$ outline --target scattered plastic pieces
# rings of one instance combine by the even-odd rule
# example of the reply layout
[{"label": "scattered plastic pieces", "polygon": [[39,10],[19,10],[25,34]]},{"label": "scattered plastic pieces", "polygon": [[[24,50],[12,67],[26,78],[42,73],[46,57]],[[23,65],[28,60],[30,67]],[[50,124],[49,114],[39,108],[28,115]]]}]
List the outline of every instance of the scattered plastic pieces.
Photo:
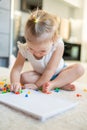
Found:
[{"label": "scattered plastic pieces", "polygon": [[4,94],[8,92],[10,92],[10,85],[8,84],[4,84],[4,85],[1,90],[2,92],[2,94]]},{"label": "scattered plastic pieces", "polygon": [[79,94],[76,94],[77,97],[81,97],[83,95]]},{"label": "scattered plastic pieces", "polygon": [[15,94],[19,94],[23,93],[23,90],[18,90],[20,91],[15,92]]},{"label": "scattered plastic pieces", "polygon": [[84,92],[87,92],[87,89],[83,89]]},{"label": "scattered plastic pieces", "polygon": [[59,92],[61,90],[59,88],[55,88],[54,90],[55,92]]},{"label": "scattered plastic pieces", "polygon": [[26,94],[25,97],[28,97],[28,94]]},{"label": "scattered plastic pieces", "polygon": [[32,92],[28,91],[28,95],[29,94]]}]

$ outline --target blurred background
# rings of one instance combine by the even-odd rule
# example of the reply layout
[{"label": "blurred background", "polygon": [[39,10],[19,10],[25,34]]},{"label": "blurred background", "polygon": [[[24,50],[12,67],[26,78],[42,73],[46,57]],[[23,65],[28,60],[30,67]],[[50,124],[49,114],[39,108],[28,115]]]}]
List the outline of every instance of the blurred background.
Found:
[{"label": "blurred background", "polygon": [[87,9],[87,1],[85,0],[0,0],[0,66],[7,67],[9,67],[14,61],[17,55],[18,50],[17,46],[17,42],[18,40],[24,43],[25,43],[24,35],[24,31],[25,23],[29,16],[31,11],[32,11],[38,7],[40,9],[42,9],[54,14],[60,17],[61,20],[60,25],[59,31],[61,36],[62,36],[65,46],[64,56],[63,54],[63,56],[66,61],[78,61],[84,63],[86,63],[87,61],[87,13],[86,15]]}]

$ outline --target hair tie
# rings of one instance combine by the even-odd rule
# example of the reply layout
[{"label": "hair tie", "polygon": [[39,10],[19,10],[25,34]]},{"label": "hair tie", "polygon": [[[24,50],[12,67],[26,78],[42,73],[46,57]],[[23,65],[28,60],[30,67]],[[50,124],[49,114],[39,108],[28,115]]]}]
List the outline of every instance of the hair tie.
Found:
[{"label": "hair tie", "polygon": [[37,18],[33,20],[35,21],[33,22],[38,23],[39,19],[40,18]]}]

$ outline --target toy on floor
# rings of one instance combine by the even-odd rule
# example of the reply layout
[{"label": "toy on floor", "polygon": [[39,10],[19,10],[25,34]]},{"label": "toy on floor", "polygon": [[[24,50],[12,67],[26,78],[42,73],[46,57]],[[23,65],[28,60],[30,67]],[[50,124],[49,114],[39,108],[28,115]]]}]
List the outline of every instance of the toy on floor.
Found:
[{"label": "toy on floor", "polygon": [[87,92],[87,89],[85,88],[82,90],[85,92]]},{"label": "toy on floor", "polygon": [[[10,84],[7,83],[5,78],[3,81],[0,81],[0,92],[1,90],[3,95],[4,94],[8,92],[10,92]],[[23,92],[22,90],[15,92],[15,94],[19,94]]]},{"label": "toy on floor", "polygon": [[[0,81],[0,89],[2,92],[2,94],[4,94],[8,92],[10,92],[10,84],[7,83],[6,80],[2,80],[4,81]],[[59,92],[61,90],[59,88],[55,88],[54,90],[55,92]],[[22,90],[15,92],[15,94],[19,94],[23,92]],[[42,91],[42,87],[41,87],[36,91]],[[53,92],[46,92],[46,94],[51,94]],[[27,97],[29,96],[24,96]]]},{"label": "toy on floor", "polygon": [[81,97],[82,95],[78,93],[79,94],[76,94],[77,97]]},{"label": "toy on floor", "polygon": [[60,88],[55,88],[54,90],[55,92],[59,92],[60,90]]},{"label": "toy on floor", "polygon": [[[4,94],[10,92],[10,84],[7,83],[6,80],[2,80],[4,81],[0,81],[0,90],[2,94]],[[20,90],[14,93],[17,94],[17,95],[23,93],[23,90]],[[30,91],[28,91],[28,94],[30,94]],[[28,96],[27,95],[27,97],[28,97]]]},{"label": "toy on floor", "polygon": [[0,89],[2,92],[2,94],[9,92],[10,92],[10,84],[3,84],[2,88],[0,85]]},{"label": "toy on floor", "polygon": [[0,89],[1,91],[5,83],[4,81],[0,81]]},{"label": "toy on floor", "polygon": [[16,94],[20,94],[24,91],[20,90],[16,92],[14,93]]},{"label": "toy on floor", "polygon": [[30,115],[30,117],[35,117],[35,119],[39,119],[43,121],[45,121],[45,119],[47,119],[51,117],[53,117],[58,114],[59,116],[59,114],[69,110],[70,109],[76,106],[79,103],[76,101],[72,101],[70,98],[70,100],[66,97],[65,99],[65,96],[61,98],[61,94],[58,94],[58,97],[56,93],[53,93],[51,97],[51,95],[44,94],[39,91],[38,92],[31,89],[25,89],[22,94],[17,95],[15,94],[14,94],[10,93],[12,94],[7,93],[3,95],[4,94],[0,94],[0,102],[1,102],[6,105],[7,103],[7,106],[11,106],[10,107],[15,109],[16,110],[20,111],[27,115],[27,116]]}]

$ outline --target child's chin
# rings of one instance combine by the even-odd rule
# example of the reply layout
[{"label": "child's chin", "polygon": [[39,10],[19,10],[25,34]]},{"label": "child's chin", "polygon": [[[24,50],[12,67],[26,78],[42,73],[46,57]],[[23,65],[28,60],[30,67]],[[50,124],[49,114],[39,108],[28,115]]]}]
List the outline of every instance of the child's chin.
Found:
[{"label": "child's chin", "polygon": [[34,55],[34,56],[36,59],[40,59],[44,56],[40,56],[38,57]]}]

